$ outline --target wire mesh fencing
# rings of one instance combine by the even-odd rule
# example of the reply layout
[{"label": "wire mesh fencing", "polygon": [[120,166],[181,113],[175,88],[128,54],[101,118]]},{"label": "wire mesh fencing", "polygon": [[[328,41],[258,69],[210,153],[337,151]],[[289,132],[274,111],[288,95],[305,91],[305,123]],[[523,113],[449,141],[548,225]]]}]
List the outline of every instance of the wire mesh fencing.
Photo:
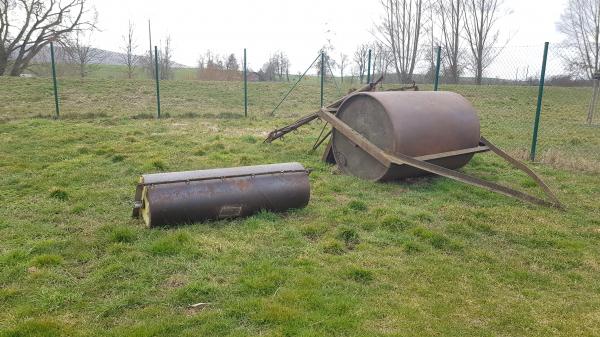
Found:
[{"label": "wire mesh fencing", "polygon": [[536,47],[514,47],[510,48],[500,48],[489,51],[494,58],[493,62],[482,63],[482,71],[477,71],[478,67],[477,62],[473,62],[471,51],[466,50],[451,62],[452,55],[442,50],[439,84],[439,90],[452,91],[461,94],[471,102],[480,114],[481,128],[481,133],[497,144],[510,151],[526,153],[531,144],[533,121],[535,112],[541,62],[542,58],[541,49]]},{"label": "wire mesh fencing", "polygon": [[[140,57],[132,68],[121,65],[72,62],[58,47],[55,56],[60,113],[62,118],[77,119],[104,117],[157,118],[158,112],[156,69],[159,70],[160,105],[161,117],[186,118],[198,117],[215,118],[242,118],[247,110],[249,116],[276,117],[295,117],[315,111],[321,107],[321,71],[325,75],[323,81],[323,104],[334,101],[367,82],[366,68],[356,72],[354,61],[347,61],[345,76],[341,76],[341,70],[328,58],[322,69],[319,62],[319,53],[315,52],[315,59],[291,59],[297,72],[290,72],[290,59],[275,64],[272,58],[258,69],[247,69],[244,83],[243,56],[213,59],[195,67],[186,67],[175,64],[167,68],[160,64],[161,52],[158,59]],[[470,100],[480,114],[482,133],[499,145],[524,159],[530,156],[534,135],[534,122],[538,104],[544,44],[530,46],[515,46],[490,49],[487,59],[479,65],[473,61],[471,51],[465,49],[453,60],[450,52],[440,48],[438,90],[457,92]],[[598,167],[600,160],[600,117],[596,111],[600,102],[600,80],[591,81],[595,74],[576,61],[582,58],[574,47],[550,43],[546,61],[545,78],[537,143],[537,159],[574,167],[589,165]],[[55,114],[50,53],[45,49],[33,62],[24,76],[19,78],[2,77],[3,89],[0,93],[0,119],[50,117]],[[433,90],[436,77],[436,49],[422,54],[411,78],[420,90]],[[370,75],[372,81],[384,74],[386,79],[379,87],[384,90],[412,84],[400,80],[396,70],[379,52],[374,51]],[[250,64],[263,64],[249,53]],[[594,97],[594,84],[598,91]],[[248,104],[245,108],[245,92]]]},{"label": "wire mesh fencing", "polygon": [[[50,53],[48,49],[48,52],[42,55],[31,63],[29,71],[18,77],[7,76],[3,76],[0,93],[0,121],[22,118],[49,118],[55,115],[55,98],[53,89],[52,70],[50,59]],[[57,65],[57,72],[63,72],[62,65]]]},{"label": "wire mesh fencing", "polygon": [[[599,142],[600,138],[600,129],[593,124],[586,124],[593,92],[592,83],[583,71],[577,72],[567,61],[578,57],[575,49],[562,45],[549,45],[544,75],[545,79],[543,89],[540,93],[540,81],[544,56],[544,44],[532,46],[522,46],[498,48],[489,52],[492,56],[488,61],[483,63],[483,71],[478,73],[476,63],[468,60],[474,58],[465,50],[458,75],[452,71],[451,63],[442,50],[442,63],[440,69],[439,90],[453,91],[461,94],[471,101],[480,114],[482,133],[498,144],[525,159],[531,157],[533,147],[537,160],[576,169],[591,165],[597,167],[600,162]],[[540,119],[535,146],[534,144],[534,124],[541,92]]]},{"label": "wire mesh fencing", "polygon": [[600,162],[600,124],[587,121],[590,113],[592,97],[594,92],[592,79],[594,71],[582,65],[582,58],[577,49],[566,45],[557,44],[549,47],[547,59],[546,77],[543,100],[538,146],[540,160],[570,166],[576,169],[584,169],[588,166],[597,166]]},{"label": "wire mesh fencing", "polygon": [[[234,68],[229,69],[215,58],[210,65],[206,64],[202,67],[173,67],[167,70],[159,68],[160,107],[161,117],[188,118],[196,117],[219,118],[239,118],[245,115],[246,110],[252,116],[272,115],[273,107],[277,105],[280,99],[301,76],[287,71],[272,72],[265,64],[258,72],[247,68],[246,79],[247,91],[245,90],[244,73],[239,64]],[[60,95],[70,96],[69,88],[82,91],[81,97],[93,98],[94,94],[103,95],[107,93],[112,99],[94,103],[94,110],[81,115],[90,117],[97,116],[123,115],[141,118],[158,116],[157,84],[152,70],[142,64],[137,66],[131,79],[127,77],[125,69],[113,69],[105,74],[94,72],[80,82],[74,81],[73,77],[65,76],[59,80],[66,83]],[[307,76],[301,78],[298,89],[290,94],[277,110],[278,116],[292,116],[319,109],[320,91],[319,70],[311,65],[307,70]],[[331,69],[324,82],[324,99],[338,98],[342,91],[340,79],[335,77]],[[86,81],[92,86],[99,86],[95,92],[85,92],[86,84],[79,85]],[[77,107],[76,101],[67,111],[75,111]],[[304,66],[309,63],[302,59],[298,64]],[[248,98],[246,108],[244,96],[245,91]],[[81,99],[82,106],[90,102]],[[236,61],[241,63],[242,59]]]}]

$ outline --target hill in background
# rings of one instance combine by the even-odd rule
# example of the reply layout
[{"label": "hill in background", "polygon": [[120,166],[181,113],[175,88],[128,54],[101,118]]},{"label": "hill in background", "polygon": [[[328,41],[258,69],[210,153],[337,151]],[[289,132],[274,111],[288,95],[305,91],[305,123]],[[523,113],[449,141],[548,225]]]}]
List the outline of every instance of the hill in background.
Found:
[{"label": "hill in background", "polygon": [[[90,54],[95,56],[89,64],[102,65],[125,65],[125,54],[123,53],[112,51],[96,48],[91,48]],[[38,53],[32,60],[32,64],[48,63],[51,61],[50,54],[50,47],[48,46]],[[70,63],[69,59],[67,56],[65,48],[56,45],[55,50],[56,63]],[[190,68],[189,66],[176,62],[172,62],[172,68]],[[147,58],[147,55],[136,55],[137,58],[142,59]]]}]

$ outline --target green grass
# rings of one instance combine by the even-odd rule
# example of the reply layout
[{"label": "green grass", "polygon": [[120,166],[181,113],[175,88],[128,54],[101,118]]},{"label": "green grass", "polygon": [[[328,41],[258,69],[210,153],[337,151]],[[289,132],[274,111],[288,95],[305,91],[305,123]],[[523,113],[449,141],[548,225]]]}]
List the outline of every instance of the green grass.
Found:
[{"label": "green grass", "polygon": [[[59,82],[60,114],[67,119],[86,119],[102,117],[123,116],[142,119],[156,116],[156,86],[152,80],[129,80],[60,78]],[[235,118],[243,116],[243,83],[217,81],[161,81],[161,105],[163,114],[173,117],[187,118],[200,117],[226,117]],[[55,113],[53,93],[51,80],[46,78],[20,78],[0,77],[0,120],[8,120],[26,117],[50,117]],[[268,115],[289,89],[293,83],[283,82],[250,82],[249,87],[249,114],[254,115]],[[308,79],[289,98],[278,111],[278,115],[295,115],[315,110],[320,104],[319,87],[313,79]],[[338,99],[338,90],[329,82],[326,93],[326,99]]]},{"label": "green grass", "polygon": [[[600,178],[593,155],[585,168],[572,168],[564,162],[578,158],[561,156],[558,162],[533,165],[567,206],[566,212],[531,205],[445,179],[432,177],[397,183],[373,183],[346,176],[320,161],[320,153],[308,153],[323,124],[316,122],[270,145],[261,142],[267,132],[315,108],[314,86],[303,87],[275,119],[265,115],[287,85],[258,82],[251,87],[251,117],[240,118],[238,83],[173,82],[165,94],[167,103],[177,95],[196,103],[197,118],[187,118],[175,109],[179,104],[165,106],[171,117],[160,121],[132,117],[152,112],[152,96],[137,94],[143,81],[63,81],[65,96],[65,119],[31,118],[51,114],[51,93],[42,79],[0,79],[0,221],[0,336],[385,336],[466,336],[596,336],[600,334],[600,207]],[[311,169],[312,198],[307,208],[279,214],[264,212],[248,218],[150,230],[130,216],[136,180],[141,173],[298,161]],[[472,98],[480,110],[484,135],[515,153],[527,148],[530,117],[530,95],[521,88],[494,89]],[[575,122],[581,112],[571,104],[586,94],[570,88],[566,95],[548,94],[549,110],[564,117],[564,133],[582,141],[556,142],[556,152],[598,144],[598,129],[581,127]],[[527,178],[493,155],[478,155],[463,171],[538,194]],[[460,87],[469,96],[477,89]],[[210,303],[193,309],[192,303]]]},{"label": "green grass", "polygon": [[[543,162],[561,168],[599,172],[600,150],[599,124],[588,126],[584,124],[592,88],[574,88],[546,87],[538,143],[538,159]],[[112,117],[127,117],[137,119],[152,119],[156,114],[155,82],[147,79],[81,79],[66,77],[59,80],[61,118],[83,120]],[[457,91],[471,101],[480,113],[483,133],[493,141],[523,158],[527,158],[531,143],[533,120],[537,96],[537,88],[524,86],[498,86],[442,85],[441,90]],[[243,114],[243,84],[239,82],[177,80],[161,82],[161,106],[163,116],[178,118],[241,118]],[[20,78],[0,77],[0,122],[24,118],[50,118],[55,112],[51,79],[45,78]],[[271,112],[293,83],[285,82],[250,82],[249,87],[249,115],[256,117],[269,117]],[[279,117],[298,117],[319,108],[320,101],[318,81],[310,77],[305,79],[280,107],[275,114]],[[339,88],[331,81],[326,84],[325,101],[332,101],[351,87],[359,87],[358,82],[338,84]],[[431,90],[431,85],[421,85],[421,90]],[[395,85],[385,85],[389,88]]]}]

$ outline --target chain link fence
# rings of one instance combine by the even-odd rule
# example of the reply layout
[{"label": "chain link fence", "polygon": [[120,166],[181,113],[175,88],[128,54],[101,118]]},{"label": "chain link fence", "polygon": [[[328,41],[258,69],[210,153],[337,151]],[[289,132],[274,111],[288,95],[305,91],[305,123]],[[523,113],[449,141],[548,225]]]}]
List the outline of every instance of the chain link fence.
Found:
[{"label": "chain link fence", "polygon": [[[43,58],[31,64],[29,72],[18,77],[4,76],[0,77],[0,121],[22,118],[30,118],[34,117],[41,118],[51,117],[54,113],[55,109],[52,76],[52,68],[50,62],[50,55],[49,52]],[[59,68],[56,70],[63,70]]]},{"label": "chain link fence", "polygon": [[482,134],[503,148],[523,156],[531,147],[533,123],[535,113],[539,79],[543,48],[531,47],[512,47],[489,51],[495,59],[485,68],[478,79],[475,71],[476,65],[471,66],[469,50],[465,50],[460,56],[454,72],[450,60],[450,56],[442,48],[439,84],[439,90],[456,92],[467,98],[474,106],[480,115]]},{"label": "chain link fence", "polygon": [[[469,66],[470,51],[464,51],[454,72],[447,52],[440,48],[439,85],[438,90],[457,92],[471,101],[480,114],[482,133],[497,144],[524,159],[530,156],[544,50],[544,44],[532,46],[503,47],[491,50],[489,62],[484,63],[482,75],[478,78],[475,66]],[[590,107],[600,105],[600,95],[592,105],[593,83],[585,69],[577,71],[573,65],[578,56],[576,50],[568,46],[550,44],[547,57],[537,148],[537,160],[574,169],[591,168],[596,171],[600,165],[600,115],[590,116]],[[78,119],[105,117],[156,118],[157,114],[157,93],[153,70],[141,62],[129,73],[124,65],[90,64],[83,66],[68,62],[61,49],[57,48],[55,56],[61,118]],[[160,80],[161,117],[188,118],[196,117],[217,118],[240,118],[244,116],[244,92],[243,69],[231,70],[216,74],[208,74],[199,69],[176,66],[166,80]],[[312,64],[307,60],[293,60],[296,69],[306,67],[306,77],[301,74],[281,73],[265,80],[264,74],[248,69],[247,75],[248,111],[249,116],[271,116],[273,109],[298,81],[297,86],[276,110],[275,115],[293,117],[312,112],[320,107],[320,69],[317,58]],[[36,117],[50,117],[55,114],[50,52],[42,52],[22,78],[1,77],[3,89],[0,93],[0,120]],[[327,61],[323,93],[325,103],[336,100],[353,88],[358,88],[367,79],[352,75],[341,78]],[[413,77],[420,90],[433,90],[435,79],[435,50],[418,63]],[[400,86],[389,66],[382,90]],[[381,75],[381,62],[374,56],[372,80]],[[240,66],[244,60],[238,56]],[[256,62],[250,54],[249,60]]]},{"label": "chain link fence", "polygon": [[[546,76],[539,136],[539,159],[544,162],[570,166],[575,169],[585,169],[591,166],[597,168],[600,163],[600,125],[597,120],[588,124],[588,118],[593,91],[593,83],[589,76],[588,70],[581,67],[580,56],[576,49],[563,45],[549,46],[548,54]],[[578,62],[577,66],[572,65],[574,60]]]},{"label": "chain link fence", "polygon": [[[158,113],[156,81],[152,70],[141,61],[135,66],[130,77],[126,65],[92,64],[81,65],[70,62],[60,47],[56,47],[55,59],[60,111],[60,117],[67,119],[87,119],[105,117],[156,118]],[[243,69],[232,70],[216,69],[219,74],[206,78],[206,73],[197,68],[175,65],[166,79],[159,79],[161,117],[186,118],[198,117],[215,118],[239,118],[245,115]],[[22,77],[17,78],[5,76],[1,77],[2,86],[8,88],[0,93],[0,120],[37,117],[48,118],[55,116],[51,58],[49,49],[41,52],[35,59]],[[248,109],[249,116],[268,116],[281,98],[299,78],[300,74],[287,73],[275,78],[263,79],[259,71],[248,69],[247,77]],[[320,91],[319,68],[311,65],[307,74],[277,111],[279,116],[294,116],[318,109],[320,105]],[[346,80],[344,88],[340,78],[327,71],[323,89],[325,100],[335,100],[352,85]],[[310,65],[310,60],[291,60],[303,67]],[[259,60],[253,60],[256,65]]]},{"label": "chain link fence", "polygon": [[[483,75],[478,81],[474,67],[468,66],[468,61],[464,62],[458,77],[453,76],[443,50],[439,81],[439,90],[453,91],[461,94],[471,101],[480,114],[482,133],[499,145],[523,159],[530,158],[533,145],[534,124],[540,90],[540,81],[544,52],[544,44],[532,46],[505,47],[492,50],[493,60],[483,71]],[[593,95],[592,82],[584,72],[576,72],[568,61],[578,58],[577,51],[573,48],[558,44],[549,44],[546,63],[544,87],[542,93],[540,121],[538,126],[536,160],[570,169],[598,171],[600,166],[600,130],[597,119],[591,124],[587,123],[591,100]]]}]

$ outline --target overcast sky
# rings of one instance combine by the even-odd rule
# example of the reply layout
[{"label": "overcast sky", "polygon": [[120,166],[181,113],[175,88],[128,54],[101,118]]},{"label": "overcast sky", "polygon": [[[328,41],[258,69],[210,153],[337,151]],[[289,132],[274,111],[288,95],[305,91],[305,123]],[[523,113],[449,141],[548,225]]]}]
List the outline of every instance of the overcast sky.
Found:
[{"label": "overcast sky", "polygon": [[[266,60],[270,54],[278,50],[284,51],[291,59],[291,68],[294,73],[303,70],[314,59],[322,45],[330,38],[335,48],[334,57],[338,58],[341,52],[351,55],[358,44],[373,41],[372,31],[381,14],[379,0],[262,0],[194,1],[172,0],[167,1],[149,0],[91,0],[99,13],[99,26],[102,31],[94,34],[93,44],[104,49],[118,51],[122,44],[122,35],[126,34],[128,20],[132,20],[136,27],[139,54],[148,49],[147,23],[149,18],[152,23],[153,43],[157,44],[169,34],[172,39],[175,61],[192,66],[196,64],[199,55],[208,49],[220,54],[234,53],[240,56],[244,47],[248,49],[249,66],[257,70]],[[567,0],[505,0],[504,8],[512,13],[500,19],[499,26],[506,39],[510,36],[509,48],[515,46],[540,46],[544,41],[557,42],[563,39],[554,26],[563,10]]]}]

